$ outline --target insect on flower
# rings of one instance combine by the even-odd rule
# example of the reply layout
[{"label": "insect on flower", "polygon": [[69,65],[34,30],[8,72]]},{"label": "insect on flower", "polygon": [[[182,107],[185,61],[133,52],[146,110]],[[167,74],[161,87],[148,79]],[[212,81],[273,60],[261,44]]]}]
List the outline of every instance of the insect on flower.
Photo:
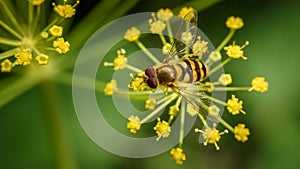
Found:
[{"label": "insect on flower", "polygon": [[[204,93],[199,91],[198,86],[204,79],[208,77],[208,69],[206,65],[200,60],[198,54],[194,53],[190,54],[188,52],[188,48],[192,48],[197,36],[197,13],[195,10],[191,10],[184,16],[177,31],[176,36],[172,45],[168,53],[162,63],[158,63],[157,65],[148,67],[143,75],[144,81],[150,88],[154,90],[161,86],[166,88],[166,95],[168,92],[168,88],[170,88],[187,102],[189,106],[192,106],[194,110],[201,113],[204,117],[208,117],[208,113],[204,111],[200,111],[201,107],[199,105],[200,102],[209,106],[208,103],[203,101],[200,96],[205,95]],[[179,57],[181,59],[173,59]]]}]

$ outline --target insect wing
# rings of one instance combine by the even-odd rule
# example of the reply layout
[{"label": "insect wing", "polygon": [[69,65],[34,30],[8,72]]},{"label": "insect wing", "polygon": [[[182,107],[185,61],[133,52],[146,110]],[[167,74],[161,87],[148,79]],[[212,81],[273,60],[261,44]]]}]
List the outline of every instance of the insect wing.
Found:
[{"label": "insect wing", "polygon": [[198,113],[202,115],[203,118],[205,118],[211,122],[217,122],[220,120],[220,116],[218,115],[213,117],[209,115],[209,107],[212,105],[211,100],[208,99],[206,93],[204,92],[199,91],[199,86],[195,84],[185,83],[181,82],[177,82],[179,83],[178,87],[174,88],[174,90],[178,95],[182,96],[183,100],[188,103],[187,104],[186,111],[189,115],[194,116],[198,114]]},{"label": "insect wing", "polygon": [[186,47],[191,48],[191,47],[195,41],[197,34],[197,19],[198,21],[197,13],[195,10],[191,10],[193,11],[188,12],[185,16],[180,22],[177,32],[174,39],[173,37],[173,41],[175,41],[172,43],[171,48],[169,52],[163,62],[166,63],[176,56],[184,55],[186,51]]}]

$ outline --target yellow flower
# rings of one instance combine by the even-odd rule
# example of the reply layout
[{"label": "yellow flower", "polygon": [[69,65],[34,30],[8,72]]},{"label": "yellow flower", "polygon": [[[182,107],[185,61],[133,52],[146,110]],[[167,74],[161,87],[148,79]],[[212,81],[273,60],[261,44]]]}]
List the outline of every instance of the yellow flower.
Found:
[{"label": "yellow flower", "polygon": [[255,90],[253,91],[261,92],[265,92],[267,91],[269,86],[268,82],[266,82],[264,77],[255,77],[252,81],[252,87],[248,90],[250,91]]},{"label": "yellow flower", "polygon": [[138,74],[137,77],[133,78],[133,80],[132,80],[130,85],[128,87],[133,89],[133,91],[142,91],[148,88],[148,86],[145,82],[144,77],[143,79],[144,73],[145,72],[142,72]]},{"label": "yellow flower", "polygon": [[170,152],[171,156],[172,161],[173,160],[178,164],[183,164],[183,161],[186,160],[186,156],[183,152],[183,149],[178,147],[176,148],[172,148]]},{"label": "yellow flower", "polygon": [[128,61],[126,57],[125,58],[126,52],[124,49],[120,49],[122,50],[118,50],[117,53],[118,54],[116,58],[114,60],[114,70],[123,69],[126,67]]},{"label": "yellow flower", "polygon": [[41,31],[40,36],[45,39],[49,37],[49,33],[47,32],[42,32]]},{"label": "yellow flower", "polygon": [[11,72],[12,66],[12,62],[10,60],[6,59],[1,63],[1,72]]},{"label": "yellow flower", "polygon": [[79,3],[81,1],[77,0],[76,3],[72,6],[68,4],[66,4],[67,0],[64,0],[64,4],[62,5],[57,5],[54,3],[51,4],[54,6],[54,11],[59,15],[64,18],[70,18],[74,15],[75,15],[76,10],[75,9],[75,8]]},{"label": "yellow flower", "polygon": [[49,56],[44,54],[39,54],[35,59],[38,63],[38,64],[42,65],[46,65],[47,64],[49,60]]},{"label": "yellow flower", "polygon": [[138,40],[141,34],[140,30],[135,27],[132,27],[126,31],[124,35],[124,39],[127,40],[131,42]]},{"label": "yellow flower", "polygon": [[226,23],[225,23],[228,28],[236,30],[242,28],[244,25],[244,23],[242,19],[243,18],[232,16],[230,17],[226,20]]},{"label": "yellow flower", "polygon": [[195,10],[191,7],[184,7],[182,8],[181,9],[178,16],[181,18],[183,18],[188,21],[189,21],[195,17],[194,13],[190,11],[194,11]]},{"label": "yellow flower", "polygon": [[116,80],[111,80],[110,82],[106,84],[106,86],[104,90],[104,94],[108,96],[112,95],[116,90],[117,92],[117,84]]},{"label": "yellow flower", "polygon": [[219,132],[216,128],[215,129],[216,125],[215,123],[213,128],[207,127],[204,131],[196,128],[195,131],[195,132],[199,132],[202,133],[202,136],[205,141],[205,142],[203,143],[205,147],[208,144],[206,143],[213,144],[214,144],[214,145],[216,149],[216,150],[220,150],[220,148],[217,143],[221,138],[221,134],[222,136],[224,134],[229,132],[227,130],[224,130],[224,132]]},{"label": "yellow flower", "polygon": [[230,85],[232,82],[232,78],[230,74],[223,74],[219,77],[218,81],[224,86]]},{"label": "yellow flower", "polygon": [[163,46],[162,51],[162,53],[166,55],[167,54],[169,53],[172,47],[173,46],[169,43],[167,43]]},{"label": "yellow flower", "polygon": [[240,112],[244,114],[246,114],[246,112],[242,110],[243,106],[242,108],[243,101],[238,99],[239,98],[235,98],[235,94],[234,96],[233,94],[231,99],[228,99],[226,106],[227,106],[227,110],[233,115],[236,115],[240,113]]},{"label": "yellow flower", "polygon": [[209,59],[213,61],[213,62],[217,62],[217,61],[221,60],[222,57],[219,51],[213,51],[209,54],[208,58],[209,56]]},{"label": "yellow flower", "polygon": [[219,117],[219,114],[220,110],[216,105],[213,105],[209,106],[209,115],[215,118]]},{"label": "yellow flower", "polygon": [[243,60],[247,60],[247,57],[244,56],[244,51],[242,49],[248,45],[249,45],[249,41],[246,41],[244,45],[242,46],[236,45],[234,40],[233,44],[225,47],[223,48],[226,50],[226,54],[231,58],[237,59],[238,58],[242,58]]},{"label": "yellow flower", "polygon": [[169,107],[169,113],[167,113],[171,116],[177,116],[179,112],[179,107],[177,105],[173,105]]},{"label": "yellow flower", "polygon": [[149,19],[149,21],[150,29],[151,33],[156,34],[161,34],[166,27],[166,24],[159,20],[155,21],[154,21],[151,19]]},{"label": "yellow flower", "polygon": [[167,122],[163,120],[162,122],[159,117],[157,120],[158,121],[155,127],[154,126],[154,131],[155,129],[157,136],[158,134],[158,138],[156,140],[158,141],[161,137],[165,138],[168,137],[171,131],[171,128]]},{"label": "yellow flower", "polygon": [[152,110],[154,110],[156,105],[156,100],[152,98],[146,100],[145,109]]},{"label": "yellow flower", "polygon": [[157,14],[157,18],[162,21],[166,21],[165,22],[169,20],[171,17],[172,19],[173,13],[169,8],[165,8],[165,9],[162,8],[158,10]]},{"label": "yellow flower", "polygon": [[61,54],[64,53],[68,52],[69,51],[70,43],[68,41],[64,41],[64,38],[57,38],[57,40],[55,41],[53,41],[53,46],[57,52]]},{"label": "yellow flower", "polygon": [[248,139],[249,134],[250,136],[250,130],[247,128],[245,128],[245,124],[237,124],[239,125],[235,126],[233,132],[236,135],[234,135],[236,139],[237,140],[241,142],[246,142]]},{"label": "yellow flower", "polygon": [[127,124],[127,128],[131,130],[130,131],[131,133],[135,133],[139,130],[140,130],[141,125],[140,120],[138,116],[131,116],[128,118],[129,122]]},{"label": "yellow flower", "polygon": [[191,32],[189,31],[187,32],[182,33],[181,40],[183,43],[187,44],[192,41],[192,39],[193,37]]},{"label": "yellow flower", "polygon": [[200,36],[198,36],[197,40],[193,45],[192,49],[194,54],[198,54],[196,55],[201,57],[204,53],[206,53],[206,52],[208,48],[208,42],[207,42],[203,40],[202,41]]},{"label": "yellow flower", "polygon": [[43,0],[28,0],[32,5],[36,6],[40,5],[45,1]]},{"label": "yellow flower", "polygon": [[63,31],[63,27],[55,25],[53,25],[49,30],[49,32],[52,36],[57,37],[63,36],[62,35]]},{"label": "yellow flower", "polygon": [[31,59],[32,61],[32,57],[31,50],[28,48],[21,50],[18,52],[14,54],[15,58],[17,58],[16,63],[18,65],[26,65],[30,64]]}]

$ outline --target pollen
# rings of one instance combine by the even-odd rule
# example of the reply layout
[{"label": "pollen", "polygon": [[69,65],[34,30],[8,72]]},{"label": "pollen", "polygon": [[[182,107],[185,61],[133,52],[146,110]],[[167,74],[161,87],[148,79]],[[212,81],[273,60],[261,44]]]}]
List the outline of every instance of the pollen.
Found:
[{"label": "pollen", "polygon": [[179,112],[179,107],[177,105],[173,105],[169,107],[169,113],[167,113],[171,116],[177,116]]},{"label": "pollen", "polygon": [[158,138],[156,140],[158,141],[161,137],[165,138],[168,137],[171,131],[171,127],[168,125],[170,124],[163,120],[162,122],[160,118],[158,118],[157,121],[158,121],[156,125],[153,129],[155,130],[157,135],[158,135]]},{"label": "pollen", "polygon": [[62,5],[56,5],[55,3],[51,4],[54,6],[54,11],[59,15],[64,18],[70,18],[74,15],[75,15],[76,10],[75,8],[79,3],[81,1],[77,0],[76,3],[74,5],[66,4],[67,0],[64,0],[64,4]]},{"label": "pollen", "polygon": [[144,76],[144,72],[140,73],[136,76],[138,77],[133,78],[130,85],[128,87],[132,89],[132,90],[137,92],[138,91],[142,91],[148,88],[148,86],[145,82],[143,76]]},{"label": "pollen", "polygon": [[138,40],[141,34],[140,30],[139,29],[135,27],[132,27],[126,31],[124,35],[124,39],[129,41],[132,42]]},{"label": "pollen", "polygon": [[12,62],[10,60],[6,59],[1,63],[1,72],[11,72],[12,66]]},{"label": "pollen", "polygon": [[194,54],[198,54],[196,55],[201,57],[204,53],[206,53],[206,52],[208,48],[208,42],[207,42],[203,40],[202,41],[200,36],[198,36],[197,40],[193,45],[192,49]]},{"label": "pollen", "polygon": [[14,55],[17,60],[16,59],[16,64],[19,65],[29,65],[32,59],[32,57],[31,50],[28,48],[24,49],[23,49],[16,53],[14,54],[16,55]]},{"label": "pollen", "polygon": [[145,101],[145,109],[150,110],[154,110],[156,105],[156,100],[152,98],[148,99]]},{"label": "pollen", "polygon": [[231,99],[228,99],[226,106],[227,106],[227,110],[233,115],[236,115],[240,113],[241,111],[241,113],[246,114],[246,112],[242,110],[243,106],[242,107],[243,101],[238,99],[238,98],[235,97],[235,95],[232,95]]},{"label": "pollen", "polygon": [[173,13],[169,8],[165,8],[165,9],[162,8],[158,10],[157,14],[157,18],[162,21],[166,21],[165,22],[169,20],[171,17],[172,19]]},{"label": "pollen", "polygon": [[127,128],[130,129],[131,134],[132,133],[136,133],[139,129],[140,131],[141,124],[140,120],[138,116],[131,116],[128,118],[129,122],[127,124]]},{"label": "pollen", "polygon": [[209,115],[216,118],[217,117],[219,116],[220,109],[215,105],[211,105],[209,108]]},{"label": "pollen", "polygon": [[230,74],[223,74],[219,77],[218,82],[220,83],[224,86],[230,85],[232,82],[232,78]]},{"label": "pollen", "polygon": [[241,142],[246,142],[248,139],[249,134],[250,136],[250,130],[244,126],[246,125],[244,124],[237,124],[239,125],[235,126],[233,132],[236,139],[237,140]]},{"label": "pollen", "polygon": [[236,43],[234,40],[233,44],[228,46],[224,47],[224,50],[226,50],[226,54],[231,58],[237,59],[238,58],[242,58],[243,60],[247,60],[247,57],[244,56],[244,51],[242,49],[246,47],[248,44],[249,46],[249,40],[248,42],[247,40],[243,46],[236,45],[235,43]]},{"label": "pollen", "polygon": [[36,6],[40,5],[45,1],[43,0],[28,0],[32,5]]},{"label": "pollen", "polygon": [[171,51],[172,45],[170,43],[166,43],[162,48],[162,53],[166,55],[167,54]]},{"label": "pollen", "polygon": [[112,80],[108,83],[107,83],[104,89],[104,94],[108,96],[111,96],[116,90],[117,92],[117,84],[116,80]]},{"label": "pollen", "polygon": [[214,145],[216,149],[216,150],[220,150],[220,148],[217,143],[221,139],[221,135],[226,134],[224,133],[228,133],[227,129],[222,132],[218,132],[220,131],[216,129],[216,124],[214,124],[214,127],[210,128],[211,127],[206,127],[205,130],[201,130],[196,128],[195,131],[195,132],[199,132],[202,133],[202,136],[204,140],[205,140],[203,144],[204,144],[205,147],[207,144],[207,143],[211,144],[215,144]]},{"label": "pollen", "polygon": [[228,18],[227,17],[226,23],[225,23],[228,28],[236,30],[242,28],[244,25],[243,19],[239,17],[232,16]]},{"label": "pollen", "polygon": [[179,165],[183,164],[183,161],[186,160],[186,156],[185,153],[184,153],[182,148],[178,147],[176,148],[172,148],[170,152],[171,158],[173,160],[178,164],[181,164]]},{"label": "pollen", "polygon": [[39,63],[37,64],[43,65],[47,65],[49,60],[49,56],[44,54],[40,54],[34,59]]},{"label": "pollen", "polygon": [[253,91],[262,92],[266,92],[268,90],[269,84],[270,83],[266,82],[264,77],[255,77],[252,81],[252,87],[248,90],[250,91],[255,90]]},{"label": "pollen", "polygon": [[70,44],[69,42],[64,40],[64,38],[57,38],[57,40],[55,41],[53,41],[53,46],[57,52],[61,54],[64,53],[68,52],[69,50]]},{"label": "pollen", "polygon": [[63,27],[55,25],[53,25],[49,30],[49,32],[52,36],[57,37],[63,36],[62,35],[63,31]]},{"label": "pollen", "polygon": [[178,16],[181,18],[183,18],[188,21],[189,21],[195,17],[194,13],[190,11],[194,11],[195,10],[191,7],[184,7],[182,8],[181,9]]}]

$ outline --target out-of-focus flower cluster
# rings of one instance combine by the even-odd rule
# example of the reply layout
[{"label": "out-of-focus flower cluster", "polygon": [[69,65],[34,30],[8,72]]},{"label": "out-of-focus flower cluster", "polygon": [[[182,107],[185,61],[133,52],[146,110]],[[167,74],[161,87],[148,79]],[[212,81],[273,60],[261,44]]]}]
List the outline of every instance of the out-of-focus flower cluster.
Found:
[{"label": "out-of-focus flower cluster", "polygon": [[0,28],[8,32],[0,36],[0,44],[4,45],[6,50],[0,53],[1,72],[9,72],[13,71],[13,68],[17,66],[24,66],[31,65],[34,59],[38,65],[47,65],[51,57],[58,55],[54,53],[62,54],[67,53],[70,49],[70,43],[63,38],[63,24],[66,18],[70,18],[74,15],[76,11],[75,7],[79,4],[79,1],[72,5],[68,4],[67,0],[64,0],[63,4],[57,4],[53,3],[53,9],[56,14],[55,18],[47,23],[47,25],[41,25],[42,13],[42,6],[47,4],[45,4],[44,0],[28,0],[28,19],[24,21],[21,16],[14,15],[12,11],[18,9],[10,9],[7,4],[6,0],[1,0],[0,3],[1,10],[6,14],[5,19],[0,19]]}]

